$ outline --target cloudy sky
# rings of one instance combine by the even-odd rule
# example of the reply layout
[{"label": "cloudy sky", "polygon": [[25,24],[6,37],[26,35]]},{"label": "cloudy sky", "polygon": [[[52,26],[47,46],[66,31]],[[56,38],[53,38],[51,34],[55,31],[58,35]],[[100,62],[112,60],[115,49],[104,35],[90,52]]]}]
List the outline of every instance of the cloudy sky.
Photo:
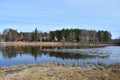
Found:
[{"label": "cloudy sky", "polygon": [[47,31],[65,28],[76,28],[92,30],[107,30],[111,32],[112,34],[112,38],[116,38],[120,36],[120,0],[0,0],[0,32],[2,33],[3,30],[7,28],[10,28],[17,29],[18,32],[23,31],[27,32],[32,31],[37,27],[39,31]]}]

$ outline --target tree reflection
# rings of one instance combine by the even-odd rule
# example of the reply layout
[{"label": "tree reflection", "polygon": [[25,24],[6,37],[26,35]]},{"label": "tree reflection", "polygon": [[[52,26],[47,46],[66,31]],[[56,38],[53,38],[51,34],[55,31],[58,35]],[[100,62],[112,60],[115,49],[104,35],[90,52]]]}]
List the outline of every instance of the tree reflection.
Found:
[{"label": "tree reflection", "polygon": [[31,47],[30,51],[32,56],[34,56],[35,60],[36,60],[38,55],[40,54],[39,51],[39,47]]},{"label": "tree reflection", "polygon": [[4,51],[3,49],[2,51],[4,59],[5,58],[10,58],[8,59],[15,58],[16,58],[17,55],[32,55],[36,61],[37,57],[41,57],[43,55],[49,55],[47,56],[52,57],[64,59],[77,59],[75,60],[82,59],[94,58],[98,57],[103,58],[107,58],[108,56],[101,57],[101,56],[86,55],[75,53],[71,53],[61,52],[47,51],[47,49],[52,49],[56,50],[61,48],[59,47],[49,47],[35,46],[12,46],[8,47],[5,47]]},{"label": "tree reflection", "polygon": [[3,54],[4,59],[5,58],[10,58],[8,59],[15,57],[16,57],[16,52],[17,52],[15,48],[16,47],[10,46],[12,47],[6,47],[4,51],[2,52]]}]

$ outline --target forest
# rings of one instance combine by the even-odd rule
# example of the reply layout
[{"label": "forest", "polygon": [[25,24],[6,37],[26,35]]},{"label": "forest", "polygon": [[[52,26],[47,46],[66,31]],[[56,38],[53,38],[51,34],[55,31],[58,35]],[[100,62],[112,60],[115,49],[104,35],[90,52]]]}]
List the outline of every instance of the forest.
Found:
[{"label": "forest", "polygon": [[17,32],[17,30],[11,29],[6,29],[3,31],[4,32],[0,34],[0,41],[23,41],[30,42],[34,41],[45,42],[74,42],[89,43],[111,43],[111,38],[112,36],[110,32],[109,31],[105,31],[101,30],[99,31],[92,30],[76,29],[66,29],[58,30],[47,32],[43,32],[39,31],[36,27],[35,30],[32,32]]}]

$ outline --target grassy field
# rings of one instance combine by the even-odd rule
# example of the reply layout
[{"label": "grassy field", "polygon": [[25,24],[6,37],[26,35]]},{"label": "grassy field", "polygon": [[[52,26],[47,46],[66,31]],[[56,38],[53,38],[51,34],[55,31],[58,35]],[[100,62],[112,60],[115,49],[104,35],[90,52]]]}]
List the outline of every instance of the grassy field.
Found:
[{"label": "grassy field", "polygon": [[67,43],[69,42],[64,43],[60,42],[0,42],[0,45],[9,46],[59,46],[57,47],[62,46],[70,46],[83,47],[100,47],[105,46],[109,46],[112,44],[94,44],[96,43],[92,44],[80,43],[75,42],[77,43],[69,43],[71,42]]},{"label": "grassy field", "polygon": [[85,66],[86,67],[81,67],[78,63],[74,63],[73,67],[69,66],[67,63],[62,65],[60,65],[57,63],[49,63],[45,64],[42,64],[38,66],[33,64],[29,65],[23,65],[7,67],[1,67],[0,70],[0,80],[120,80],[120,64],[117,64],[107,65],[103,63],[100,63],[99,66],[95,66],[95,65],[90,66],[90,64]]}]

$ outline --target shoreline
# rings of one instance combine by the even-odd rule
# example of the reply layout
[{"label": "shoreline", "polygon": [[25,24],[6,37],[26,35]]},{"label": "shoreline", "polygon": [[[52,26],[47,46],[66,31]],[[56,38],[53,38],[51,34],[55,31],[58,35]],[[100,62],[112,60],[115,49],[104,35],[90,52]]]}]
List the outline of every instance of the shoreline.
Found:
[{"label": "shoreline", "polygon": [[100,62],[98,66],[92,65],[87,64],[87,65],[83,67],[79,64],[78,63],[74,63],[73,66],[68,65],[70,64],[65,63],[62,65],[58,64],[60,63],[52,62],[54,63],[48,63],[42,64],[38,66],[34,64],[24,65],[15,66],[5,67],[1,67],[0,70],[0,80],[119,80],[120,78],[120,64],[110,64],[108,65],[104,63]]},{"label": "shoreline", "polygon": [[87,43],[89,44],[85,43],[80,43],[76,42],[74,43],[66,42],[64,43],[60,42],[0,42],[0,45],[7,46],[49,46],[47,47],[52,46],[59,47],[64,46],[68,46],[81,47],[102,47],[107,46],[111,46],[114,44],[110,44],[96,43]]}]

